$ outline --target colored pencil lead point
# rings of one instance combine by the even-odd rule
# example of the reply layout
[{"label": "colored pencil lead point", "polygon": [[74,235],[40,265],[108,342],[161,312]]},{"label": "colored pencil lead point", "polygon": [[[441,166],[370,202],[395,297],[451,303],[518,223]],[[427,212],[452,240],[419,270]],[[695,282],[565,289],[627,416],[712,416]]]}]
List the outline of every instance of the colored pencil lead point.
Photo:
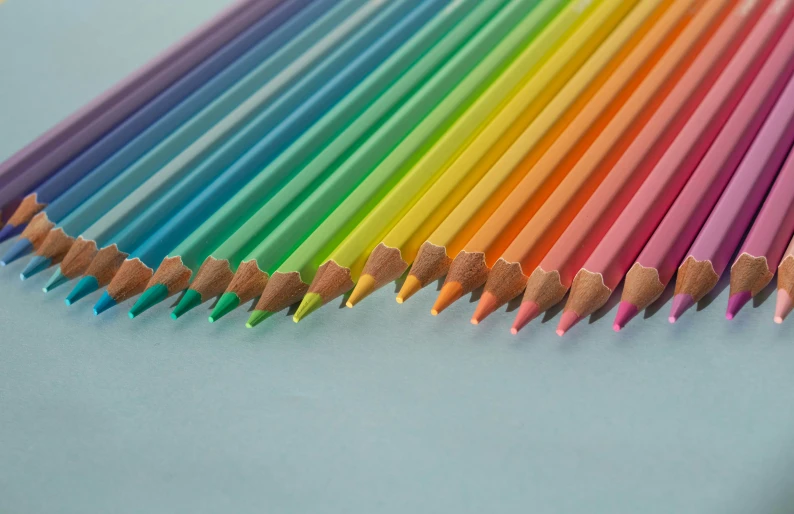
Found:
[{"label": "colored pencil lead point", "polygon": [[790,312],[794,303],[791,297],[785,289],[778,289],[776,303],[774,319],[776,323],[781,324]]},{"label": "colored pencil lead point", "polygon": [[397,303],[401,304],[408,300],[412,296],[422,288],[422,285],[419,279],[412,275],[408,275],[401,288],[398,294],[396,299]]},{"label": "colored pencil lead point", "polygon": [[177,319],[202,303],[202,295],[193,289],[188,289],[183,296],[171,314],[171,318],[175,320]]},{"label": "colored pencil lead point", "polygon": [[271,316],[274,312],[258,310],[253,311],[246,324],[246,328],[253,328],[267,319]]},{"label": "colored pencil lead point", "polygon": [[132,307],[129,312],[131,319],[141,314],[147,310],[165,300],[168,296],[168,288],[163,284],[157,284],[146,289]]},{"label": "colored pencil lead point", "polygon": [[556,331],[557,335],[562,336],[570,330],[574,326],[580,322],[582,318],[576,312],[572,310],[567,310],[569,311],[564,311],[562,315]]},{"label": "colored pencil lead point", "polygon": [[319,294],[313,293],[307,293],[293,317],[294,322],[297,323],[322,306],[323,302],[322,298]]},{"label": "colored pencil lead point", "polygon": [[105,291],[102,296],[93,307],[94,316],[98,316],[107,310],[117,305],[116,301]]},{"label": "colored pencil lead point", "polygon": [[346,303],[346,305],[349,309],[353,307],[372,293],[376,288],[376,283],[375,279],[372,275],[362,274],[359,280]]},{"label": "colored pencil lead point", "polygon": [[47,258],[43,256],[38,255],[34,256],[24,269],[20,276],[22,280],[24,280],[48,268],[52,263],[51,259]]},{"label": "colored pencil lead point", "polygon": [[17,227],[10,224],[7,224],[0,229],[0,243],[4,242],[14,235],[15,230],[16,231]]},{"label": "colored pencil lead point", "polygon": [[726,319],[732,320],[739,311],[752,297],[751,292],[747,291],[743,291],[738,293],[734,294],[729,297],[728,306],[726,312]]},{"label": "colored pencil lead point", "polygon": [[670,314],[668,319],[670,323],[675,323],[681,316],[685,312],[695,304],[694,298],[690,295],[681,293],[674,296]]},{"label": "colored pencil lead point", "polygon": [[33,251],[33,245],[28,239],[18,239],[11,247],[2,258],[0,262],[3,265],[7,265],[24,256]]},{"label": "colored pencil lead point", "polygon": [[639,311],[635,305],[626,301],[621,301],[614,321],[613,328],[616,332],[625,327],[627,323],[637,315]]},{"label": "colored pencil lead point", "polygon": [[47,293],[58,287],[63,284],[69,281],[68,277],[62,274],[59,267],[53,274],[43,288],[43,292]]},{"label": "colored pencil lead point", "polygon": [[240,299],[238,295],[234,293],[224,293],[219,300],[209,317],[209,321],[213,323],[234,310],[240,305]]},{"label": "colored pencil lead point", "polygon": [[497,297],[491,293],[486,291],[487,292],[483,292],[482,296],[476,308],[471,320],[471,324],[477,325],[488,316],[494,312],[498,307],[499,301]]},{"label": "colored pencil lead point", "polygon": [[82,278],[72,290],[65,300],[67,305],[70,305],[99,289],[99,285],[98,280],[94,277],[89,275]]},{"label": "colored pencil lead point", "polygon": [[523,301],[521,304],[511,329],[511,333],[515,335],[523,328],[540,314],[540,307],[536,302],[530,301]]},{"label": "colored pencil lead point", "polygon": [[431,312],[435,316],[442,312],[461,297],[463,289],[460,283],[456,282],[446,282],[443,286],[438,296]]}]

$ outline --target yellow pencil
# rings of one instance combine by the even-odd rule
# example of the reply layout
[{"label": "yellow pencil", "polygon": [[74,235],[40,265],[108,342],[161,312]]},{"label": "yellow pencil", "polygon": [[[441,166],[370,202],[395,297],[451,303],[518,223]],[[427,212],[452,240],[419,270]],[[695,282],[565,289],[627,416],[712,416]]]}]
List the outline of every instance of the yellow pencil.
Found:
[{"label": "yellow pencil", "polygon": [[298,319],[350,289],[359,276],[370,251],[400,218],[443,173],[464,173],[479,165],[486,171],[534,119],[570,79],[637,1],[606,0],[594,7],[588,7],[585,2],[571,4],[561,15],[567,14],[577,21],[558,45],[556,50],[537,71],[533,76],[473,139],[458,137],[450,130],[436,146],[447,147],[448,151],[428,153],[367,216],[328,257],[321,268],[334,268],[336,272],[318,273],[296,315]]}]

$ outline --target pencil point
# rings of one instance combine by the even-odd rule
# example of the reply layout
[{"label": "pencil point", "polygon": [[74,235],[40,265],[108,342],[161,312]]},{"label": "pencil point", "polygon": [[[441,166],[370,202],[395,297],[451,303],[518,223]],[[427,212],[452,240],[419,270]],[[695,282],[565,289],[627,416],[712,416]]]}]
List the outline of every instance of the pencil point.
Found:
[{"label": "pencil point", "polygon": [[498,308],[499,301],[497,297],[488,291],[484,291],[472,317],[472,324],[478,324]]},{"label": "pencil point", "polygon": [[5,266],[11,263],[33,251],[33,244],[27,239],[22,238],[17,240],[0,260],[0,263]]},{"label": "pencil point", "polygon": [[172,319],[176,320],[177,319],[202,303],[202,295],[193,289],[188,289],[183,296],[171,314]]},{"label": "pencil point", "polygon": [[431,312],[435,316],[447,308],[462,296],[463,289],[461,284],[457,282],[446,282],[442,288],[438,296]]},{"label": "pencil point", "polygon": [[47,293],[53,290],[63,284],[69,281],[68,277],[62,274],[59,267],[53,274],[43,288],[43,292]]},{"label": "pencil point", "polygon": [[397,296],[397,303],[402,304],[421,289],[422,285],[419,279],[412,275],[408,275],[405,280]]},{"label": "pencil point", "polygon": [[533,320],[540,314],[540,307],[535,301],[523,301],[521,304],[511,329],[511,333],[515,335],[524,327]]},{"label": "pencil point", "polygon": [[556,331],[557,335],[562,336],[570,330],[574,326],[580,322],[582,318],[576,312],[572,310],[568,310],[563,312],[559,323]]},{"label": "pencil point", "polygon": [[94,277],[89,275],[82,278],[72,290],[66,298],[66,304],[70,305],[99,289],[99,285],[98,280]]},{"label": "pencil point", "polygon": [[781,324],[790,312],[794,303],[791,297],[785,289],[778,289],[776,303],[774,319],[776,323]]},{"label": "pencil point", "polygon": [[0,243],[4,242],[14,236],[21,227],[13,225],[9,223],[0,228]]},{"label": "pencil point", "polygon": [[251,315],[248,320],[246,324],[246,328],[253,328],[270,317],[274,313],[267,311],[255,310]]},{"label": "pencil point", "polygon": [[297,310],[293,318],[293,320],[297,323],[319,308],[323,305],[322,297],[316,293],[307,293]]},{"label": "pencil point", "polygon": [[20,275],[21,279],[24,280],[48,268],[51,264],[51,259],[38,255],[34,256],[24,269]]},{"label": "pencil point", "polygon": [[133,318],[141,314],[164,300],[168,297],[168,288],[163,284],[157,284],[145,290],[129,311],[130,317]]},{"label": "pencil point", "polygon": [[105,291],[102,296],[95,305],[93,309],[94,315],[97,316],[109,309],[117,305],[116,301]]},{"label": "pencil point", "polygon": [[614,321],[613,328],[616,332],[625,327],[628,322],[636,316],[639,312],[638,308],[633,304],[627,301],[621,301]]},{"label": "pencil point", "polygon": [[210,315],[210,322],[213,323],[234,310],[240,305],[240,299],[238,295],[234,293],[224,293],[221,297]]},{"label": "pencil point", "polygon": [[682,293],[674,296],[670,314],[668,319],[670,323],[675,323],[681,316],[685,312],[695,304],[694,298],[688,294]]},{"label": "pencil point", "polygon": [[734,294],[729,297],[728,306],[726,312],[726,319],[732,320],[735,316],[741,309],[752,297],[751,292],[747,291],[744,291]]},{"label": "pencil point", "polygon": [[372,293],[376,288],[376,282],[374,276],[367,274],[363,274],[356,285],[346,303],[347,307],[351,308],[353,307]]}]

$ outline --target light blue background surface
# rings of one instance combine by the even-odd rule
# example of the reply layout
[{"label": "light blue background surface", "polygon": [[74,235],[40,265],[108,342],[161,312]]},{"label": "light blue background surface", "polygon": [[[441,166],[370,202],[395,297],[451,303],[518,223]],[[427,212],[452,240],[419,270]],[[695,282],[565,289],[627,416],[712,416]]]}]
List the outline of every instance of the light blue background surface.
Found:
[{"label": "light blue background surface", "polygon": [[[669,302],[649,320],[638,320],[619,335],[609,330],[614,309],[594,324],[579,326],[561,341],[554,333],[555,320],[534,325],[516,338],[506,332],[513,315],[502,311],[477,328],[468,324],[473,305],[463,300],[436,320],[427,313],[436,291],[427,290],[400,307],[390,286],[351,311],[329,305],[296,327],[283,313],[253,331],[242,328],[247,314],[242,308],[222,322],[209,326],[205,307],[173,323],[165,305],[132,322],[124,306],[95,319],[89,311],[98,294],[69,309],[62,304],[68,286],[46,296],[40,290],[49,273],[21,283],[22,262],[0,270],[0,512],[5,514],[210,512],[325,513],[671,513],[768,514],[794,511],[794,319],[782,327],[771,323],[774,295],[757,308],[746,308],[733,323],[723,320],[726,289],[702,313],[689,313],[674,327],[665,321]],[[0,6],[0,161],[141,64],[229,2],[222,0],[75,0],[9,0]]]}]

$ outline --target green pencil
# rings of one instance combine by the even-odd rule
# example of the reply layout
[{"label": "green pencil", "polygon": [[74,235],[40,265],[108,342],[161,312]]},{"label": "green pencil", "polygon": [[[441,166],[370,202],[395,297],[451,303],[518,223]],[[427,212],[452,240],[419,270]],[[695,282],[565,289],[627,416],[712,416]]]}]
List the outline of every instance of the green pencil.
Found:
[{"label": "green pencil", "polygon": [[[480,99],[486,97],[498,104],[523,81],[526,70],[531,68],[542,57],[530,44],[536,35],[559,10],[565,2],[558,0],[545,0],[530,10],[515,11],[521,7],[514,2],[501,12],[487,28],[470,41],[472,45],[486,44],[492,50],[479,59],[470,73],[404,138],[355,190],[319,227],[309,227],[312,232],[284,261],[280,254],[285,248],[276,248],[272,243],[272,233],[249,256],[263,269],[274,271],[247,325],[253,327],[274,312],[284,309],[301,299],[315,275],[322,260],[339,242],[349,221],[365,215],[424,155],[444,133]],[[458,54],[448,63],[473,62],[463,54]],[[487,117],[489,109],[476,109],[480,116]],[[300,214],[300,208],[293,215]]]}]

